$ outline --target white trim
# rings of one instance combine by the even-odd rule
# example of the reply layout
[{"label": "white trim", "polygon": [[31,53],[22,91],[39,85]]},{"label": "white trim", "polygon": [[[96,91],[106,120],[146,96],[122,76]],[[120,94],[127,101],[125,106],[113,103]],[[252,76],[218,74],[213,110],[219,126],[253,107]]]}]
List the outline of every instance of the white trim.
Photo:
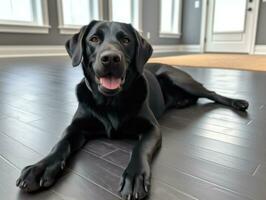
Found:
[{"label": "white trim", "polygon": [[43,25],[49,26],[49,20],[48,5],[48,0],[42,0],[42,4],[41,5],[42,9],[42,13]]},{"label": "white trim", "polygon": [[[0,45],[0,58],[11,57],[23,57],[54,56],[68,56],[64,46],[62,45],[29,45],[25,46],[21,45],[14,45],[10,46],[6,45]],[[153,45],[154,53],[171,53],[190,52],[199,53],[200,51],[200,46],[198,45]]]},{"label": "white trim", "polygon": [[254,54],[259,55],[266,55],[266,45],[255,45],[254,50]]},{"label": "white trim", "polygon": [[58,22],[58,27],[60,30],[60,34],[61,32],[61,28],[64,27],[63,16],[63,10],[62,1],[61,0],[57,0],[57,8]]},{"label": "white trim", "polygon": [[44,34],[48,34],[51,27],[50,25],[32,25],[26,24],[28,25],[18,24],[1,24],[0,27],[0,32],[17,33],[33,33]]},{"label": "white trim", "polygon": [[160,32],[159,35],[160,38],[175,38],[180,39],[181,38],[181,34],[171,33],[166,33]]},{"label": "white trim", "polygon": [[[74,25],[65,25],[64,22],[63,15],[63,11],[62,0],[57,0],[57,4],[58,22],[58,27],[60,34],[63,34],[70,35],[74,34],[78,32],[82,26]],[[99,20],[102,20],[103,18],[103,0],[98,0],[99,6]],[[89,21],[88,22],[89,24]]]},{"label": "white trim", "polygon": [[154,54],[155,53],[175,53],[186,52],[190,52],[199,53],[200,51],[200,45],[153,45]]},{"label": "white trim", "polygon": [[0,58],[11,57],[27,57],[46,56],[64,56],[68,55],[63,45],[51,45],[35,46],[29,45],[25,46],[21,45],[22,46],[13,45],[15,46],[0,45]]},{"label": "white trim", "polygon": [[63,26],[58,26],[58,27],[60,34],[71,35],[75,34],[75,33],[79,32],[79,31],[81,27],[82,26],[71,26],[61,25]]},{"label": "white trim", "polygon": [[17,33],[33,33],[44,34],[48,34],[51,27],[49,24],[48,9],[48,7],[47,0],[41,0],[41,4],[42,16],[42,24],[27,23],[19,22],[20,21],[12,22],[4,21],[0,22],[0,32]]},{"label": "white trim", "polygon": [[252,21],[254,21],[251,33],[250,40],[250,45],[249,54],[254,54],[255,52],[256,43],[257,29],[259,13],[260,1],[260,0],[252,2],[254,3],[253,11],[251,11],[255,14],[253,14],[254,20]]},{"label": "white trim", "polygon": [[205,41],[207,29],[207,19],[208,11],[207,13],[208,8],[207,10],[208,4],[208,0],[202,0],[201,5],[202,3],[202,8],[201,21],[201,25],[200,42],[200,52],[203,53],[205,52]]}]

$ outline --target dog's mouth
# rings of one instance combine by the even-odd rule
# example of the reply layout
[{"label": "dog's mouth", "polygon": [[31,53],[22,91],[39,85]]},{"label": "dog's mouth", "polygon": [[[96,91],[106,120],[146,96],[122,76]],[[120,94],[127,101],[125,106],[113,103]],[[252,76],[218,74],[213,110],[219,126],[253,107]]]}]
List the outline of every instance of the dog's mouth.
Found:
[{"label": "dog's mouth", "polygon": [[99,81],[101,85],[102,86],[107,89],[109,90],[113,90],[117,89],[121,86],[122,80],[122,78],[108,77],[102,77],[98,79],[100,80]]},{"label": "dog's mouth", "polygon": [[125,78],[123,77],[118,78],[113,76],[108,76],[104,77],[96,77],[96,79],[98,83],[98,88],[100,92],[107,96],[113,96],[120,92],[122,89],[123,83],[124,85]]}]

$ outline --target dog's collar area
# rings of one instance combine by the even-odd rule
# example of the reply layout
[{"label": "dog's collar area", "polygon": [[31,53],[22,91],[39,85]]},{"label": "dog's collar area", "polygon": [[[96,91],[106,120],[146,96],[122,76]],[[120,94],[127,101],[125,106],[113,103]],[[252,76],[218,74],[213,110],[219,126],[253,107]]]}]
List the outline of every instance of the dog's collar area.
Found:
[{"label": "dog's collar area", "polygon": [[92,92],[92,89],[88,80],[85,78],[85,83],[88,89]]}]

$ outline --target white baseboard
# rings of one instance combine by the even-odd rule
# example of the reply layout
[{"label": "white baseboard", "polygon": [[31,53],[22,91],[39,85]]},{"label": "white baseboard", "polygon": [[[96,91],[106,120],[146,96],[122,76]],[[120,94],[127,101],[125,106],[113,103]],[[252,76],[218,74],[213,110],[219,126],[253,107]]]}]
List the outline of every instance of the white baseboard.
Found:
[{"label": "white baseboard", "polygon": [[256,45],[255,48],[254,54],[259,55],[266,55],[266,45]]},{"label": "white baseboard", "polygon": [[[11,46],[5,45],[0,45],[0,58],[19,57],[28,57],[49,56],[66,56],[68,55],[63,45],[41,45],[43,46],[37,45],[9,45]],[[200,46],[198,45],[153,45],[154,53],[171,53],[190,52],[200,52]]]},{"label": "white baseboard", "polygon": [[37,45],[24,45],[26,46],[20,45],[0,45],[0,58],[7,57],[5,58],[14,57],[27,57],[46,56],[65,56],[68,54],[67,53],[64,46],[62,45],[45,45],[41,46]]},{"label": "white baseboard", "polygon": [[175,53],[186,52],[184,53],[189,52],[193,52],[197,53],[200,52],[200,45],[153,45],[154,53]]}]

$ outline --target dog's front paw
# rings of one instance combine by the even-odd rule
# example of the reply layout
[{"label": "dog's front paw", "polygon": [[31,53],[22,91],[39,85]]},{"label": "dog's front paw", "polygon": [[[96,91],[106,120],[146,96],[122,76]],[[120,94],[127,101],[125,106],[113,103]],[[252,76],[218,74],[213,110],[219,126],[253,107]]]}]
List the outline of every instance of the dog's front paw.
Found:
[{"label": "dog's front paw", "polygon": [[121,179],[119,191],[120,191],[123,200],[139,200],[144,198],[149,194],[151,174],[150,169],[148,162],[143,163],[139,164],[137,163],[131,162],[127,168],[124,172]]},{"label": "dog's front paw", "polygon": [[65,162],[63,161],[59,161],[55,162],[48,162],[50,163],[44,162],[40,162],[34,165],[28,166],[23,169],[20,176],[17,180],[16,183],[17,187],[21,188],[24,191],[29,192],[33,192],[39,190],[40,188],[49,187],[55,183],[56,179],[65,166]]},{"label": "dog's front paw", "polygon": [[247,101],[243,100],[235,100],[232,102],[232,106],[236,109],[242,111],[244,111],[248,108],[249,104]]}]

